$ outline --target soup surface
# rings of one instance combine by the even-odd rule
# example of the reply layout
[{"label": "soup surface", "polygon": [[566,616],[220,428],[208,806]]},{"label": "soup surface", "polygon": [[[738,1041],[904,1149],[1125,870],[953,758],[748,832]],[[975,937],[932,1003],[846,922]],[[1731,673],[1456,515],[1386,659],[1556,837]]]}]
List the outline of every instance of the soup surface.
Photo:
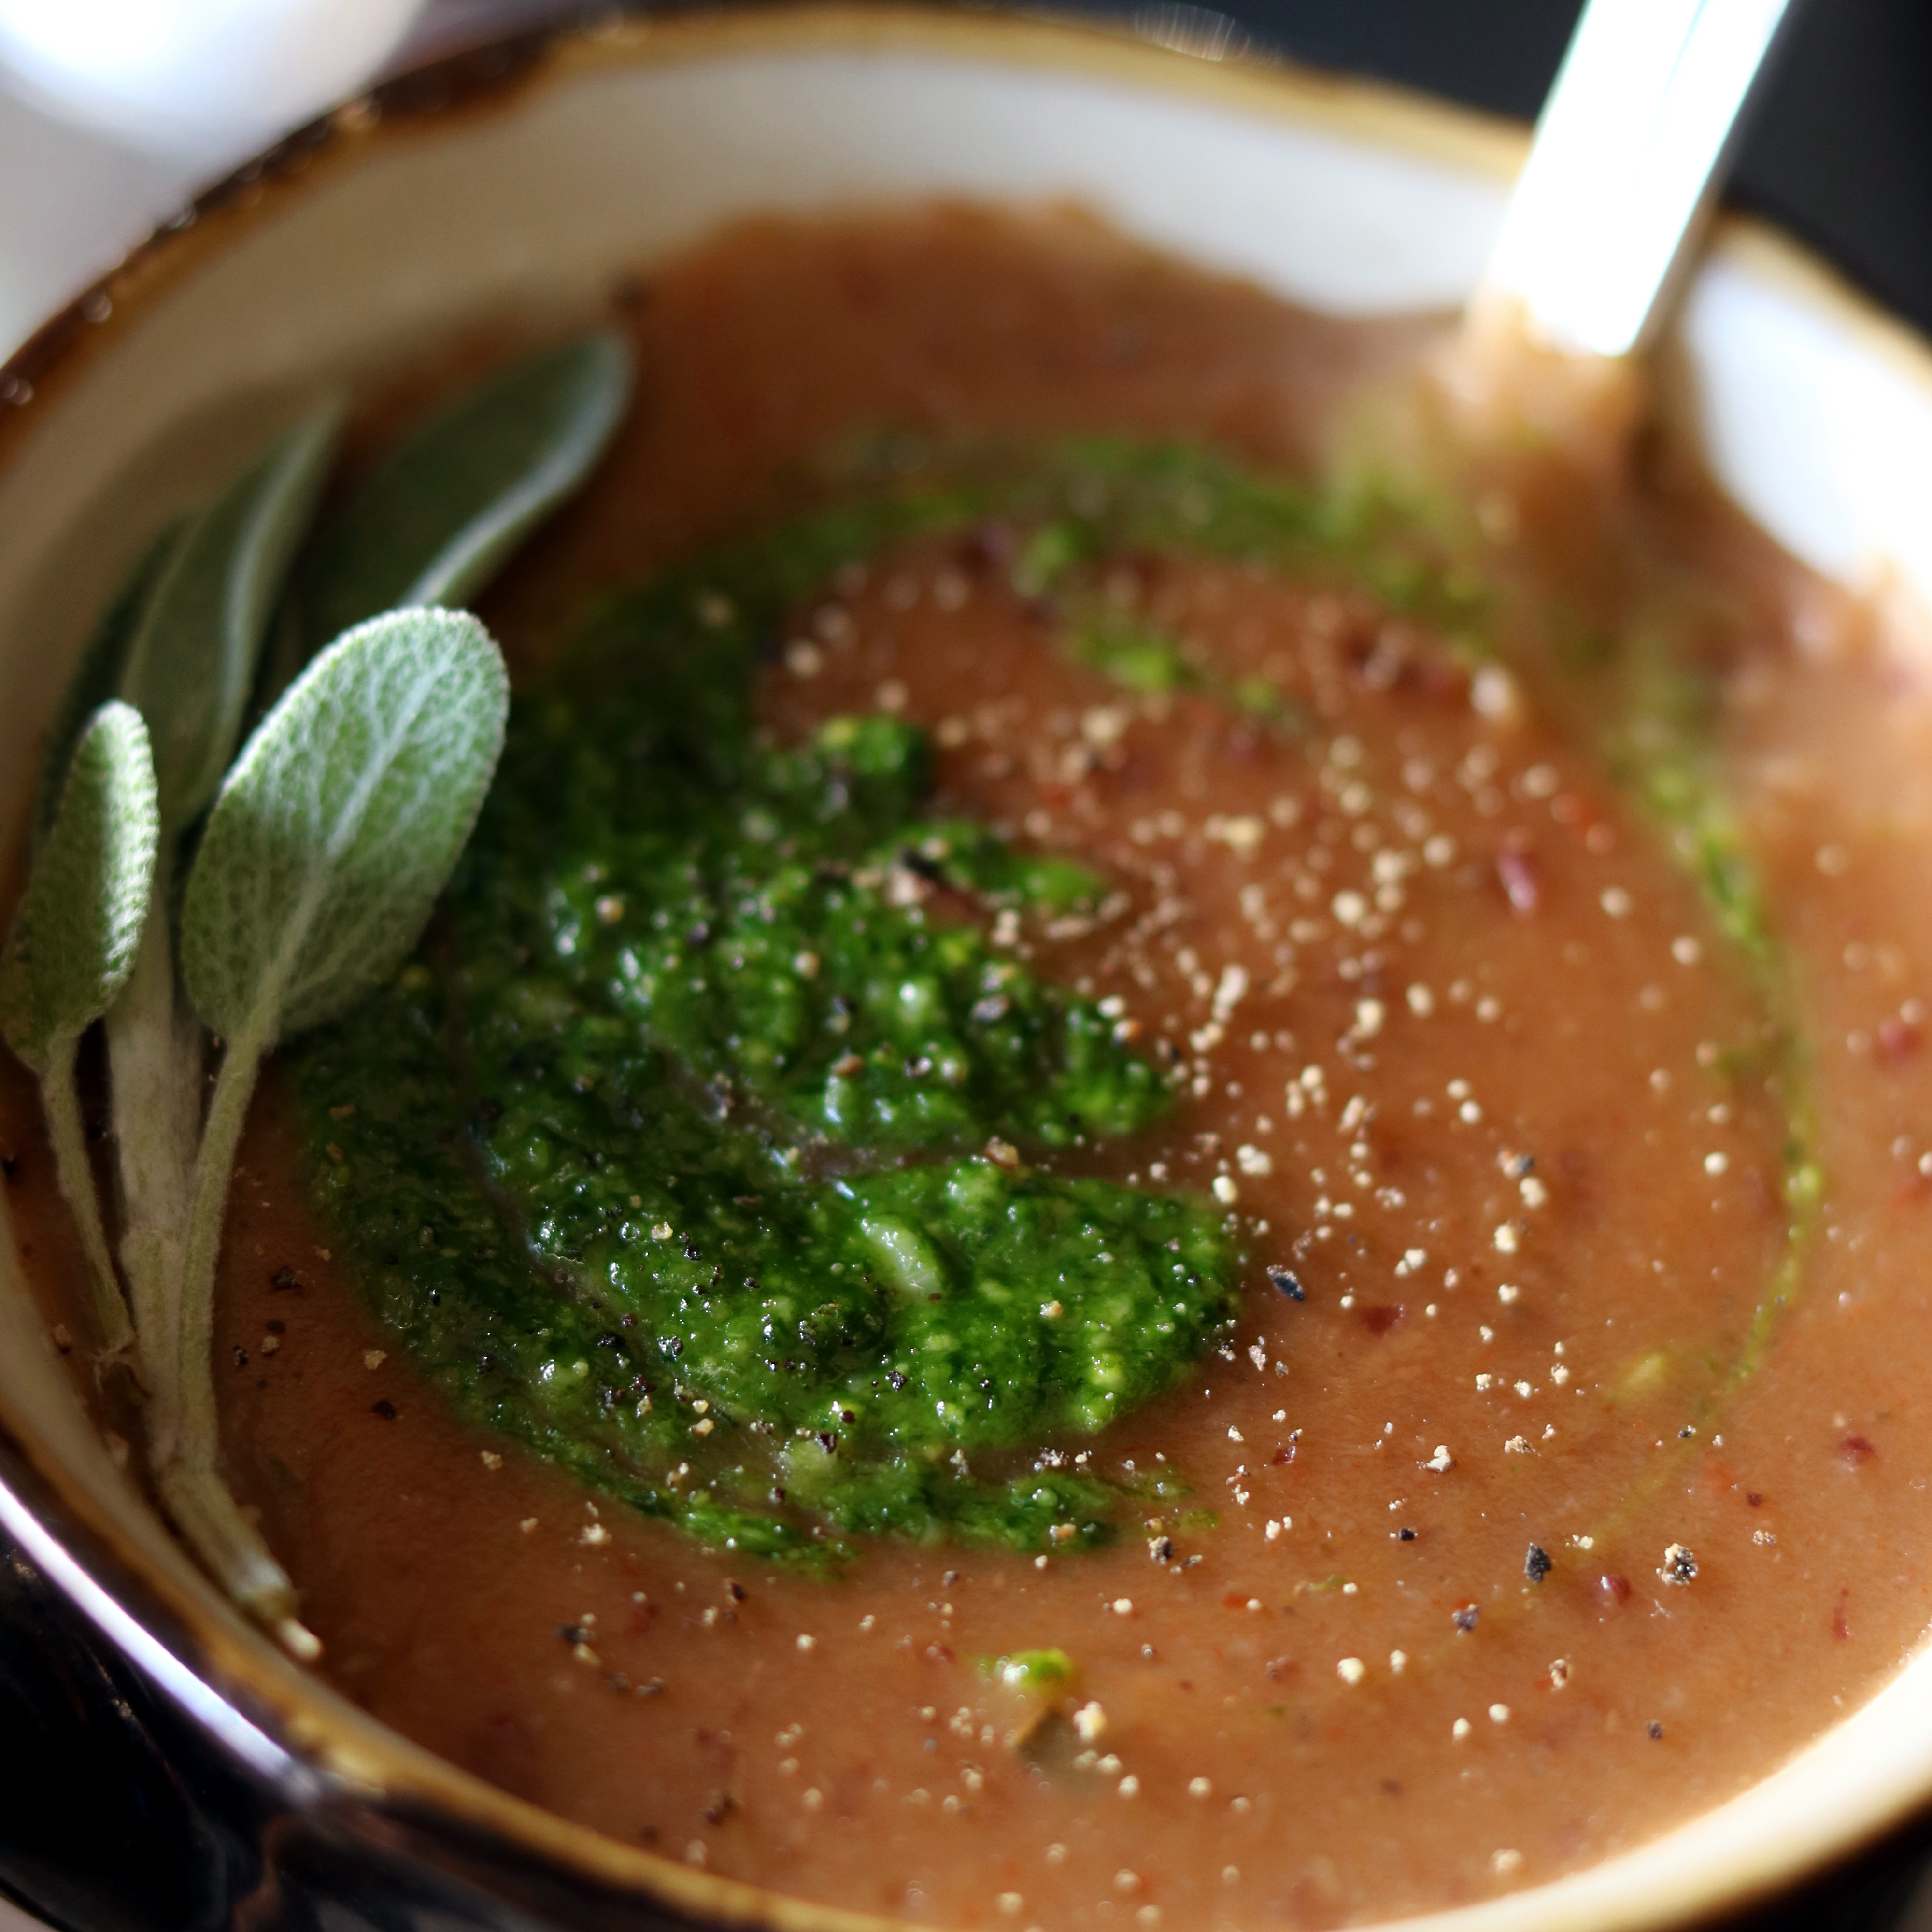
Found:
[{"label": "soup surface", "polygon": [[[1336,326],[1153,259],[1077,220],[942,210],[730,232],[623,293],[642,393],[611,459],[487,607],[520,680],[510,753],[447,910],[395,988],[292,1054],[259,1105],[232,1208],[217,1334],[231,1477],[298,1583],[333,1682],[406,1734],[520,1796],[692,1864],[863,1911],[958,1925],[1334,1924],[1474,1899],[1587,1865],[1736,1793],[1877,1688],[1925,1625],[1931,1416],[1906,1390],[1928,1336],[1928,710],[1920,678],[1862,609],[1792,566],[1655,444],[1462,443],[1422,400],[1432,327]],[[56,1203],[29,1184],[16,1202],[36,1254],[62,1252]]]}]

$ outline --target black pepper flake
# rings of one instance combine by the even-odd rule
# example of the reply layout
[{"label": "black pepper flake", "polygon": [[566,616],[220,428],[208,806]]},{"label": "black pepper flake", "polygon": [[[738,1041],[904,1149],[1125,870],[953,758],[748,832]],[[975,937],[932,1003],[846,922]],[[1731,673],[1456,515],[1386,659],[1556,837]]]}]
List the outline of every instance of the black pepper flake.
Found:
[{"label": "black pepper flake", "polygon": [[1646,1726],[1646,1736],[1653,1741],[1661,1740],[1664,1735],[1664,1727],[1660,1722],[1652,1720]]},{"label": "black pepper flake", "polygon": [[1694,1552],[1687,1546],[1674,1542],[1665,1550],[1664,1562],[1657,1574],[1666,1585],[1688,1586],[1698,1574],[1698,1565]]},{"label": "black pepper flake", "polygon": [[1456,1628],[1460,1632],[1467,1634],[1473,1631],[1477,1627],[1480,1615],[1480,1606],[1471,1603],[1456,1608],[1452,1613],[1452,1620]]},{"label": "black pepper flake", "polygon": [[1150,1558],[1156,1562],[1164,1564],[1172,1562],[1174,1554],[1174,1547],[1172,1538],[1164,1534],[1149,1539],[1148,1546]]},{"label": "black pepper flake", "polygon": [[1418,1539],[1419,1532],[1412,1527],[1403,1526],[1394,1533],[1395,1539],[1404,1542],[1412,1542]]},{"label": "black pepper flake", "polygon": [[238,1345],[232,1348],[236,1364],[238,1368],[244,1368],[248,1366],[249,1358],[244,1348]]},{"label": "black pepper flake", "polygon": [[1279,1264],[1268,1264],[1265,1270],[1271,1283],[1280,1292],[1290,1299],[1298,1302],[1306,1300],[1305,1290],[1294,1272],[1286,1267]]},{"label": "black pepper flake", "polygon": [[286,1265],[277,1269],[269,1277],[269,1285],[272,1289],[280,1292],[292,1291],[299,1286],[295,1270]]},{"label": "black pepper flake", "polygon": [[744,1586],[734,1580],[726,1584],[727,1592],[734,1602],[742,1602],[746,1600],[748,1593]]},{"label": "black pepper flake", "polygon": [[11,1183],[16,1180],[20,1171],[19,1161],[15,1156],[0,1156],[0,1173],[3,1173],[6,1181]]},{"label": "black pepper flake", "polygon": [[385,1420],[392,1421],[397,1419],[398,1412],[393,1402],[386,1397],[378,1399],[371,1406],[371,1412]]},{"label": "black pepper flake", "polygon": [[1553,1568],[1552,1560],[1541,1546],[1532,1542],[1528,1544],[1524,1565],[1524,1575],[1531,1583],[1539,1585]]},{"label": "black pepper flake", "polygon": [[591,1634],[586,1626],[576,1623],[562,1623],[556,1627],[556,1634],[566,1645],[574,1648],[576,1645],[590,1641]]}]

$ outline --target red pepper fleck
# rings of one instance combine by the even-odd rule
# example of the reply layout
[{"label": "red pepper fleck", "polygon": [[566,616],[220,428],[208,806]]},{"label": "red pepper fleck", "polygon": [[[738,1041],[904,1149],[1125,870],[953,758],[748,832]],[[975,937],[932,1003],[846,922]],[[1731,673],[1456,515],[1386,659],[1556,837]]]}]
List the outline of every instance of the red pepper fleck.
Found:
[{"label": "red pepper fleck", "polygon": [[1400,1304],[1370,1304],[1360,1310],[1360,1318],[1372,1334],[1379,1336],[1388,1333],[1405,1318],[1406,1306]]},{"label": "red pepper fleck", "polygon": [[1880,1022],[1876,1029],[1876,1043],[1880,1060],[1893,1064],[1912,1056],[1917,1052],[1922,1041],[1920,1028],[1898,1016],[1891,1016]]},{"label": "red pepper fleck", "polygon": [[1537,910],[1540,900],[1540,874],[1532,853],[1510,844],[1499,848],[1495,861],[1497,875],[1512,908],[1520,916],[1527,916]]},{"label": "red pepper fleck", "polygon": [[1628,1600],[1631,1593],[1630,1585],[1623,1576],[1606,1572],[1599,1577],[1599,1588],[1606,1598],[1614,1603],[1620,1604]]},{"label": "red pepper fleck", "polygon": [[1834,1611],[1832,1625],[1832,1634],[1835,1640],[1842,1640],[1847,1639],[1850,1634],[1850,1628],[1844,1608],[1840,1606]]},{"label": "red pepper fleck", "polygon": [[1874,1447],[1867,1438],[1858,1435],[1849,1435],[1844,1438],[1839,1446],[1839,1454],[1850,1466],[1856,1466],[1872,1458],[1876,1454]]}]

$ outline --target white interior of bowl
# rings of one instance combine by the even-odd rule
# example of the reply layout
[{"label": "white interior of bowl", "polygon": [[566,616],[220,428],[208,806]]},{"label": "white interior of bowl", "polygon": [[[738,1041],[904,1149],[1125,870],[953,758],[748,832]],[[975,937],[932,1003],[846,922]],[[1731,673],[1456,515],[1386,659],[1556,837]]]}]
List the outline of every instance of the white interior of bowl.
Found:
[{"label": "white interior of bowl", "polygon": [[[297,398],[481,316],[579,307],[626,270],[738,214],[930,196],[1078,200],[1148,242],[1317,307],[1349,315],[1457,302],[1474,283],[1497,224],[1507,182],[1462,123],[1432,110],[1364,107],[1294,82],[1209,84],[1190,62],[1120,56],[1076,35],[996,23],[829,33],[802,21],[687,40],[666,61],[578,60],[500,107],[373,145],[353,164],[335,166],[168,287],[44,405],[0,485],[0,770],[14,773],[0,830],[14,839],[37,741],[87,626],[119,573],[175,506],[192,498]],[[1786,545],[1817,567],[1849,580],[1888,575],[1932,604],[1932,358],[1780,251],[1748,236],[1724,240],[1694,285],[1678,330],[1682,405],[1719,480]],[[1442,1916],[1431,1925],[1543,1928],[1653,1924],[1774,1878],[1877,1823],[1932,1786],[1932,1657],[1921,1654],[1882,1694],[1754,1790],[1665,1839],[1563,1882]],[[129,1496],[82,1425],[26,1306],[10,1240],[0,1260],[0,1402],[124,1514]]]}]

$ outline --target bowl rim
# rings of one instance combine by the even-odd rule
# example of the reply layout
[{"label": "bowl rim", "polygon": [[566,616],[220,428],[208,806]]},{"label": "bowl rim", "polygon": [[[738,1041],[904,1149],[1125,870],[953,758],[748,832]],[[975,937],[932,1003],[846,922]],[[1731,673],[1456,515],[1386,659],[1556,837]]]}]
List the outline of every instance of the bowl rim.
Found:
[{"label": "bowl rim", "polygon": [[[909,0],[760,0],[723,10],[682,0],[675,10],[550,24],[444,56],[387,80],[294,131],[205,190],[47,320],[0,364],[0,471],[10,466],[53,402],[166,295],[312,188],[384,154],[599,70],[678,66],[754,55],[893,52],[1100,80],[1348,139],[1508,181],[1528,148],[1526,126],[1386,82],[1317,72],[1255,47],[1200,54],[1127,26],[1030,11],[956,10]],[[570,1821],[501,1790],[410,1741],[297,1668],[262,1634],[242,1623],[204,1579],[170,1574],[149,1562],[122,1525],[0,1390],[0,1527],[98,1628],[218,1741],[296,1803],[374,1819],[431,1857],[455,1840],[491,1846],[499,1862],[591,1885],[614,1903],[654,1904],[692,1922],[784,1932],[898,1932],[904,1921],[818,1903],[704,1870]],[[1932,342],[1768,222],[1729,212],[1719,216],[1705,248],[1824,316],[1869,356],[1932,398]],[[1764,1895],[1876,1836],[1932,1793],[1930,1758],[1920,1776],[1823,1843],[1766,1848],[1749,1870],[1727,1868],[1667,1900],[1618,1903],[1539,1922],[1599,1928],[1676,1924]],[[1388,1932],[1471,1928],[1629,1855],[1616,1853],[1563,1879],[1478,1903],[1382,1924]]]}]

